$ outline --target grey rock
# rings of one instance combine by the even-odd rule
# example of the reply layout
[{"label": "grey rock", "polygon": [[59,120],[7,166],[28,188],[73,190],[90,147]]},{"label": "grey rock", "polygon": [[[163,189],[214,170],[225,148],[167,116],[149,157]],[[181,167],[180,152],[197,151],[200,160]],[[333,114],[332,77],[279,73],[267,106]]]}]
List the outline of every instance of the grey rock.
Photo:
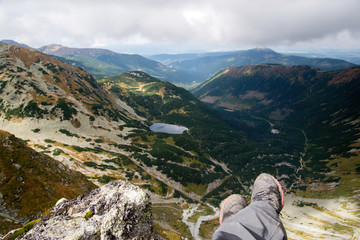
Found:
[{"label": "grey rock", "polygon": [[66,169],[66,167],[61,163],[58,164],[58,165],[61,170],[65,171]]},{"label": "grey rock", "polygon": [[20,229],[16,229],[12,230],[3,236],[2,237],[2,238],[0,239],[5,240],[11,239],[12,235],[17,231],[21,229],[19,228]]},{"label": "grey rock", "polygon": [[151,209],[151,203],[149,195],[137,187],[127,182],[119,181],[114,181],[85,195],[81,195],[73,200],[62,199],[51,209],[50,213],[39,222],[28,232],[19,239],[36,240],[75,239],[82,239],[86,240],[95,239],[107,240],[114,239],[155,239],[153,227]]},{"label": "grey rock", "polygon": [[22,166],[19,164],[14,164],[15,168],[18,170],[20,170]]},{"label": "grey rock", "polygon": [[65,198],[61,198],[60,201],[59,199],[55,205],[56,206],[60,204],[62,204],[68,201],[69,201],[69,200]]}]

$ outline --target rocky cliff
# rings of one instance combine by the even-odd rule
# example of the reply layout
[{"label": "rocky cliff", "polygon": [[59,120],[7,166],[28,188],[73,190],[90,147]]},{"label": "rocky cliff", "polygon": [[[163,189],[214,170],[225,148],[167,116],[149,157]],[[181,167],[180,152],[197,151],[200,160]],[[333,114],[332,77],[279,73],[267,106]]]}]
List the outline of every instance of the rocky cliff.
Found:
[{"label": "rocky cliff", "polygon": [[37,240],[68,239],[99,239],[103,240],[108,239],[154,239],[155,237],[153,229],[150,196],[139,188],[127,182],[119,181],[113,181],[87,194],[79,196],[73,200],[60,199],[47,215],[34,225],[32,229],[28,230],[21,229],[7,235],[2,239],[15,239],[14,235],[21,233],[17,239]]}]

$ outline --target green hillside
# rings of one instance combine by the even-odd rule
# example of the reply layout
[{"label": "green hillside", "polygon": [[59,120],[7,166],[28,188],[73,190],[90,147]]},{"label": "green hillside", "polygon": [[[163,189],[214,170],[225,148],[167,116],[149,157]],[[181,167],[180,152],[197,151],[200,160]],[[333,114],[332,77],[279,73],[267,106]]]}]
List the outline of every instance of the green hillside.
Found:
[{"label": "green hillside", "polygon": [[[302,180],[296,183],[300,189],[305,189],[308,184],[316,182],[335,183],[339,184],[345,178],[338,173],[328,175],[334,170],[334,166],[342,166],[342,161],[350,163],[346,159],[352,158],[352,165],[349,169],[354,181],[359,174],[356,168],[359,157],[358,141],[360,112],[359,108],[360,68],[356,67],[332,72],[325,72],[304,66],[269,65],[256,65],[237,68],[229,68],[221,72],[194,90],[194,95],[203,101],[217,108],[229,124],[237,129],[247,133],[249,138],[260,143],[278,140],[277,145],[279,152],[293,152],[290,156],[297,155],[298,163],[291,163],[298,169],[297,174]],[[351,185],[341,184],[340,188],[348,194],[352,194],[359,182],[355,181]],[[270,153],[274,154],[273,150],[269,149]]]},{"label": "green hillside", "polygon": [[61,163],[44,154],[35,151],[26,145],[26,142],[4,131],[0,131],[0,197],[0,234],[3,234],[28,222],[39,218],[42,214],[51,209],[60,198],[66,198],[71,199],[88,192],[96,188],[94,184],[87,180],[85,176],[77,172],[70,170]]},{"label": "green hillside", "polygon": [[[104,78],[99,82],[107,87],[110,91],[116,92],[121,99],[136,110],[138,114],[154,122],[162,122],[180,125],[189,128],[188,134],[181,137],[195,152],[202,152],[219,161],[227,164],[228,171],[235,177],[236,181],[226,181],[214,191],[203,198],[210,200],[217,205],[224,197],[223,193],[230,193],[226,190],[243,192],[251,183],[258,174],[264,171],[280,176],[287,176],[283,179],[289,187],[293,182],[296,169],[299,165],[299,159],[304,142],[302,132],[294,131],[299,139],[292,140],[291,136],[285,139],[275,137],[266,131],[270,128],[261,120],[256,123],[262,128],[260,134],[268,136],[259,141],[252,136],[245,136],[246,129],[236,129],[231,127],[222,120],[219,113],[210,109],[193,97],[190,93],[167,82],[162,82],[143,73],[133,72]],[[288,161],[291,166],[284,166],[279,167],[275,165],[284,161]],[[267,161],[263,162],[261,156],[267,156]]]},{"label": "green hillside", "polygon": [[[114,76],[104,78],[98,82],[107,87],[108,90],[117,94],[121,100],[126,102],[130,106],[141,116],[152,122],[160,122],[184,126],[189,129],[186,133],[181,135],[157,134],[149,132],[134,135],[134,139],[139,139],[139,143],[147,145],[156,143],[158,138],[172,142],[174,142],[176,146],[196,154],[196,158],[192,160],[190,155],[186,156],[185,160],[189,166],[198,169],[202,169],[206,166],[215,166],[215,171],[222,174],[218,175],[202,173],[201,183],[195,175],[188,174],[198,185],[203,187],[211,181],[215,179],[224,178],[226,175],[220,164],[210,161],[210,156],[220,161],[222,155],[226,154],[226,149],[235,144],[236,145],[244,140],[243,134],[236,131],[232,132],[230,127],[219,119],[216,112],[207,107],[193,96],[187,91],[168,82],[161,81],[141,72],[130,72]],[[178,150],[169,148],[163,145],[159,145],[157,149],[172,158],[176,157]],[[177,174],[184,175],[189,170],[183,169]],[[240,190],[240,186],[230,190]],[[172,178],[177,173],[173,171]],[[156,145],[152,145],[153,149]]]},{"label": "green hillside", "polygon": [[61,57],[57,57],[60,59],[65,62],[67,62],[75,66],[85,69],[90,73],[95,76],[115,75],[121,72],[125,72],[124,68],[121,67],[113,64],[97,60],[87,56],[75,55],[68,55]]},{"label": "green hillside", "polygon": [[187,73],[183,71],[179,71],[153,60],[148,59],[138,54],[122,54],[104,49],[80,48],[71,48],[59,45],[49,45],[39,48],[38,50],[44,53],[58,57],[62,60],[70,64],[84,69],[94,76],[107,76],[114,75],[130,71],[142,71],[160,79],[180,83],[185,81],[189,77]]}]

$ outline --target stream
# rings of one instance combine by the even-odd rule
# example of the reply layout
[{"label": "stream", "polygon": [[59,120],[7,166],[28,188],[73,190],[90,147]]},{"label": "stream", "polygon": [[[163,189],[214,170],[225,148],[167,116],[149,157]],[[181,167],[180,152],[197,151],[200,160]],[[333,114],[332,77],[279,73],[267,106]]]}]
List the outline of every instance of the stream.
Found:
[{"label": "stream", "polygon": [[212,208],[215,213],[212,215],[201,216],[198,218],[196,223],[188,221],[188,217],[189,218],[198,210],[199,204],[197,204],[197,205],[191,208],[184,210],[183,214],[183,218],[182,221],[188,226],[192,236],[193,236],[194,239],[198,240],[202,239],[199,234],[199,230],[202,223],[202,222],[218,218],[219,212],[220,211],[219,208],[216,208],[208,204],[207,205]]}]

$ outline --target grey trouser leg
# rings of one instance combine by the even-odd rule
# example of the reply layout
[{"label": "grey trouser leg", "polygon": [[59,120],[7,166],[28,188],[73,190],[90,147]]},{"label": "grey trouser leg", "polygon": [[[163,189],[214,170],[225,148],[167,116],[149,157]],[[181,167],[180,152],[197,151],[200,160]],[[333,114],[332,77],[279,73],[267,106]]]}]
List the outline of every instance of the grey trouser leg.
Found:
[{"label": "grey trouser leg", "polygon": [[265,201],[255,201],[248,206],[232,216],[222,223],[222,224],[216,231],[213,236],[213,240],[231,239],[238,240],[261,240],[265,239],[280,240],[287,239],[286,232],[283,225],[278,213],[276,211],[270,204]]}]

